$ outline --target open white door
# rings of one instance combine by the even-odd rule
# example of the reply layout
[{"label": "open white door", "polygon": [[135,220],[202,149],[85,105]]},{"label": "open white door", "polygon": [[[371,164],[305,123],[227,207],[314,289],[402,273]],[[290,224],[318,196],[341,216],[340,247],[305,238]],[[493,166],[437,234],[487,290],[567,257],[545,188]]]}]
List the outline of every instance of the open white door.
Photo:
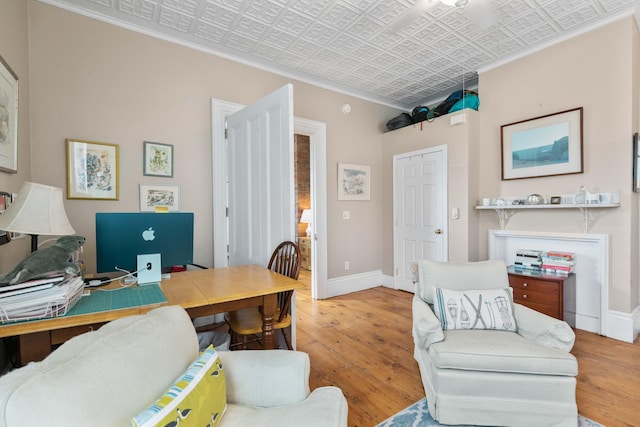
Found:
[{"label": "open white door", "polygon": [[295,241],[296,225],[294,182],[293,139],[293,86],[288,84],[227,118],[228,157],[229,249],[229,265],[259,264],[266,266],[275,247],[284,240]]},{"label": "open white door", "polygon": [[414,277],[412,262],[424,259],[435,261],[446,261],[448,257],[447,218],[446,145],[394,156],[394,285],[396,289],[415,292]]}]

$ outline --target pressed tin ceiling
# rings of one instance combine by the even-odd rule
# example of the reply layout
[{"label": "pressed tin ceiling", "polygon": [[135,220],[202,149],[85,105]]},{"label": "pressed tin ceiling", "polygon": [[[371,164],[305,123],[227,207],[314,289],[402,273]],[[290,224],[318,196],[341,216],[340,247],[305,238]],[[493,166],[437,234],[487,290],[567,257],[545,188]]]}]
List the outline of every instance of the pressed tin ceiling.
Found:
[{"label": "pressed tin ceiling", "polygon": [[306,82],[405,110],[441,99],[452,91],[477,82],[477,73],[636,12],[640,4],[639,0],[471,0],[462,8],[446,6],[437,0],[39,0],[67,10],[215,54]]}]

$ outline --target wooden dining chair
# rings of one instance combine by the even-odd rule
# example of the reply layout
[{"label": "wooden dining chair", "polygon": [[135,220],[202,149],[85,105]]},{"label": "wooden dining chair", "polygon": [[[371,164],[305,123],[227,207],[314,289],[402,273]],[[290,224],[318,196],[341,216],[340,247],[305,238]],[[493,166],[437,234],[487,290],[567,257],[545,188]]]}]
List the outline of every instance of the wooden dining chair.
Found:
[{"label": "wooden dining chair", "polygon": [[[225,320],[228,325],[231,336],[231,348],[245,349],[248,343],[256,341],[263,345],[259,337],[262,332],[263,319],[260,308],[252,307],[230,312],[225,315]],[[270,259],[267,268],[275,272],[297,280],[300,272],[300,252],[297,244],[286,240],[277,246]],[[289,350],[294,350],[285,329],[292,325],[290,310],[293,290],[277,293],[277,309],[274,319],[274,330],[280,330]],[[251,336],[255,338],[250,340]]]}]

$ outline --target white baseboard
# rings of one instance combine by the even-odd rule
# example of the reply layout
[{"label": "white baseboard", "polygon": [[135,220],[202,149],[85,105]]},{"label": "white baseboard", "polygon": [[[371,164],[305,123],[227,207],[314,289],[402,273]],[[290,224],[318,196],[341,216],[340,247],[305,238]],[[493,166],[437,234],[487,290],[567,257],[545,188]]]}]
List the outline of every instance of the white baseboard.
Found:
[{"label": "white baseboard", "polygon": [[630,343],[633,343],[640,333],[640,304],[633,309],[631,313],[627,313],[611,310],[608,311],[607,326],[607,330],[604,335],[611,338]]},{"label": "white baseboard", "polygon": [[335,278],[328,280],[328,298],[333,297],[376,287],[381,285],[383,281],[381,269],[374,271]]},{"label": "white baseboard", "polygon": [[382,275],[382,286],[387,287],[393,289],[395,289],[394,277],[389,275],[383,274]]}]

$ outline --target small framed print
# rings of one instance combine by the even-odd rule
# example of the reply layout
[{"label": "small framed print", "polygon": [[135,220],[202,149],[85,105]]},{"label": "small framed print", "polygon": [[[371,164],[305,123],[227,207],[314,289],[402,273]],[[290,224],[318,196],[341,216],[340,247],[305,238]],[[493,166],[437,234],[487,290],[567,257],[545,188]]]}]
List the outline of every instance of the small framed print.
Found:
[{"label": "small framed print", "polygon": [[145,212],[168,211],[179,211],[180,197],[180,190],[179,186],[165,185],[152,185],[140,184],[140,211]]},{"label": "small framed print", "polygon": [[366,165],[359,165],[342,163],[338,163],[338,186],[337,190],[338,196],[338,200],[370,200],[370,166]]},{"label": "small framed print", "polygon": [[550,199],[550,204],[561,204],[561,196],[551,196]]},{"label": "small framed print", "polygon": [[118,200],[119,196],[118,163],[119,145],[113,144],[72,139],[66,139],[67,163],[67,199],[114,200]]},{"label": "small framed print", "polygon": [[173,145],[144,141],[143,150],[143,159],[144,163],[143,168],[143,174],[146,176],[173,177]]}]

